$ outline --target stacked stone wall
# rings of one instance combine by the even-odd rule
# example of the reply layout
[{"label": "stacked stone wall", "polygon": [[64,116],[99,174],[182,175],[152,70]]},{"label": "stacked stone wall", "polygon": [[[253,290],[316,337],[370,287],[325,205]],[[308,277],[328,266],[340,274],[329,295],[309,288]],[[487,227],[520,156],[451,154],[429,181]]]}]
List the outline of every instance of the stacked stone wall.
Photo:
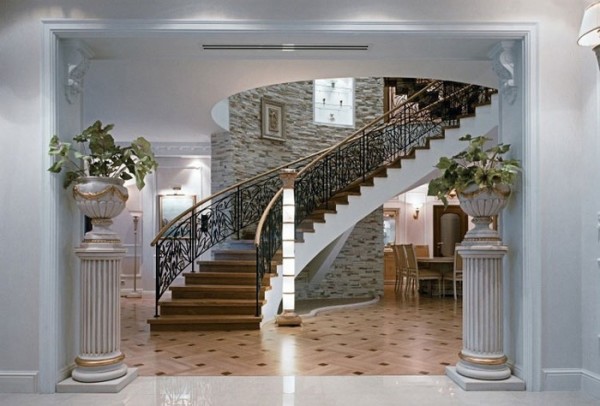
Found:
[{"label": "stacked stone wall", "polygon": [[[315,124],[313,117],[313,81],[306,81],[281,84],[250,90],[231,96],[229,100],[230,122],[230,132],[212,135],[212,179],[213,193],[221,189],[266,171],[324,149],[344,139],[383,113],[383,78],[356,78],[355,83],[355,128]],[[318,287],[310,286],[303,275],[298,277],[299,298],[328,297],[332,298],[351,297],[368,297],[383,293],[382,209],[379,209],[358,223],[332,266],[331,271]],[[263,98],[285,105],[284,121],[285,138],[282,142],[261,137],[261,102]]]}]

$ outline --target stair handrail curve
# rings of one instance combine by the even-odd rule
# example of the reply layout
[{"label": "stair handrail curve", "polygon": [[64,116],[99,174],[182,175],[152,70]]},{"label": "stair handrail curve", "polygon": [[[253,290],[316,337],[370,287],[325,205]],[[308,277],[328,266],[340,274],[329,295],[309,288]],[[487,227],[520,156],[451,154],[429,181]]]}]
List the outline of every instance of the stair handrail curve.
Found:
[{"label": "stair handrail curve", "polygon": [[[155,317],[158,317],[158,302],[179,274],[191,266],[193,273],[195,270],[194,261],[209,249],[233,235],[240,232],[244,228],[257,223],[272,197],[277,194],[281,184],[279,173],[283,168],[301,168],[303,164],[329,151],[329,147],[269,170],[237,183],[207,197],[181,213],[161,228],[151,243],[156,250],[155,289]],[[239,214],[239,208],[255,215],[249,217]],[[245,203],[255,201],[256,197],[260,199],[258,207]],[[233,215],[227,215],[231,210],[235,211]],[[250,200],[241,198],[249,196]]]},{"label": "stair handrail curve", "polygon": [[281,183],[279,176],[280,171],[285,168],[298,168],[323,151],[319,151],[310,155],[282,165],[235,184],[205,198],[180,214],[161,228],[151,243],[156,249],[156,266],[155,317],[158,317],[158,304],[161,297],[166,292],[177,276],[190,267],[195,272],[195,260],[211,248],[236,233],[239,239],[241,230],[257,223],[272,197],[280,189]]},{"label": "stair handrail curve", "polygon": [[[443,135],[443,127],[458,125],[460,117],[473,114],[476,106],[490,102],[494,89],[467,84],[452,82],[433,81],[428,86],[355,132],[344,140],[326,150],[298,172],[295,184],[296,212],[296,227],[318,207],[325,204],[325,209],[333,196],[354,183],[365,179],[379,168],[411,153],[416,148],[425,146],[430,138]],[[281,244],[282,207],[281,198],[283,188],[273,198],[259,221],[254,242],[257,254],[257,317],[260,313],[259,300],[260,284],[264,275],[272,272],[273,259]],[[416,99],[428,93],[440,92],[444,95],[423,108],[414,106]],[[344,170],[346,174],[333,173],[332,168]]]},{"label": "stair handrail curve", "polygon": [[[281,244],[281,233],[282,219],[281,214],[283,187],[272,198],[260,219],[256,231],[254,243],[257,251],[256,300],[256,316],[259,316],[260,312],[259,299],[262,279],[266,273],[272,273],[273,262],[272,260]],[[422,95],[439,85],[440,81],[433,81],[426,86],[386,113],[374,119],[339,142],[312,155],[312,161],[298,172],[302,173],[311,167],[332,151],[364,133],[368,129],[381,121],[382,118],[389,119],[393,114],[401,109],[405,104],[413,102]],[[268,230],[268,235],[263,232],[263,230]]]}]

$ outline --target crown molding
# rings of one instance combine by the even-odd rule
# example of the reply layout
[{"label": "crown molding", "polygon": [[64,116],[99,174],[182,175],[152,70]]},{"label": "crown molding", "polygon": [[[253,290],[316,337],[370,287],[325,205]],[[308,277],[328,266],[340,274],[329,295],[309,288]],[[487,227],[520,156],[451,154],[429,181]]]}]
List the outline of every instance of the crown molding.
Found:
[{"label": "crown molding", "polygon": [[211,156],[211,147],[210,143],[182,143],[178,142],[174,143],[160,142],[152,142],[152,148],[156,157],[186,157]]}]

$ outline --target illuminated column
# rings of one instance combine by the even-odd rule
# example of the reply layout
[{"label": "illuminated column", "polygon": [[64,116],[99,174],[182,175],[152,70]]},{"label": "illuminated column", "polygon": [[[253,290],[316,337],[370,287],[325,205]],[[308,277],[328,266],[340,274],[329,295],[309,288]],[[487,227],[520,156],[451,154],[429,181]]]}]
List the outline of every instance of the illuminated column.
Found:
[{"label": "illuminated column", "polygon": [[282,290],[283,302],[283,313],[277,317],[276,321],[279,326],[298,326],[302,323],[301,319],[295,312],[295,213],[294,184],[297,174],[294,169],[283,169],[280,175],[283,182],[283,192],[282,215],[283,220],[282,229],[282,254],[283,260],[282,264],[283,272]]}]

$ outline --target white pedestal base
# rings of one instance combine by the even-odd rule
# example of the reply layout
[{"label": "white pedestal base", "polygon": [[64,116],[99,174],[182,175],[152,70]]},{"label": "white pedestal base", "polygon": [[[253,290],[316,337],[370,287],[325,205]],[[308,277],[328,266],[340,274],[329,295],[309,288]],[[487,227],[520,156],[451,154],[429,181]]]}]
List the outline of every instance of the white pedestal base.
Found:
[{"label": "white pedestal base", "polygon": [[511,375],[511,371],[506,364],[485,366],[467,362],[460,360],[456,366],[456,371],[463,376],[480,380],[503,380],[509,378]]},{"label": "white pedestal base", "polygon": [[127,298],[142,298],[142,291],[138,289],[139,290],[128,292],[126,295]]},{"label": "white pedestal base", "polygon": [[85,383],[98,383],[104,381],[111,381],[125,376],[128,370],[123,361],[125,356],[120,350],[120,298],[121,262],[126,250],[111,243],[90,243],[82,245],[74,251],[81,261],[80,280],[80,329],[79,354],[75,360],[76,367],[72,373],[73,380]]},{"label": "white pedestal base", "polygon": [[516,376],[511,375],[507,378],[502,380],[483,380],[470,378],[458,373],[456,367],[447,366],[446,369],[446,375],[451,379],[465,391],[525,391],[525,382]]},{"label": "white pedestal base", "polygon": [[108,366],[94,367],[85,367],[77,366],[72,372],[72,378],[77,381],[85,383],[92,383],[112,380],[120,378],[126,374],[128,369],[124,363],[120,362],[120,363]]},{"label": "white pedestal base", "polygon": [[134,380],[137,376],[137,368],[126,368],[126,374],[120,378],[101,382],[90,383],[86,382],[80,382],[76,381],[71,378],[66,379],[56,385],[56,392],[61,393],[117,393]]}]

